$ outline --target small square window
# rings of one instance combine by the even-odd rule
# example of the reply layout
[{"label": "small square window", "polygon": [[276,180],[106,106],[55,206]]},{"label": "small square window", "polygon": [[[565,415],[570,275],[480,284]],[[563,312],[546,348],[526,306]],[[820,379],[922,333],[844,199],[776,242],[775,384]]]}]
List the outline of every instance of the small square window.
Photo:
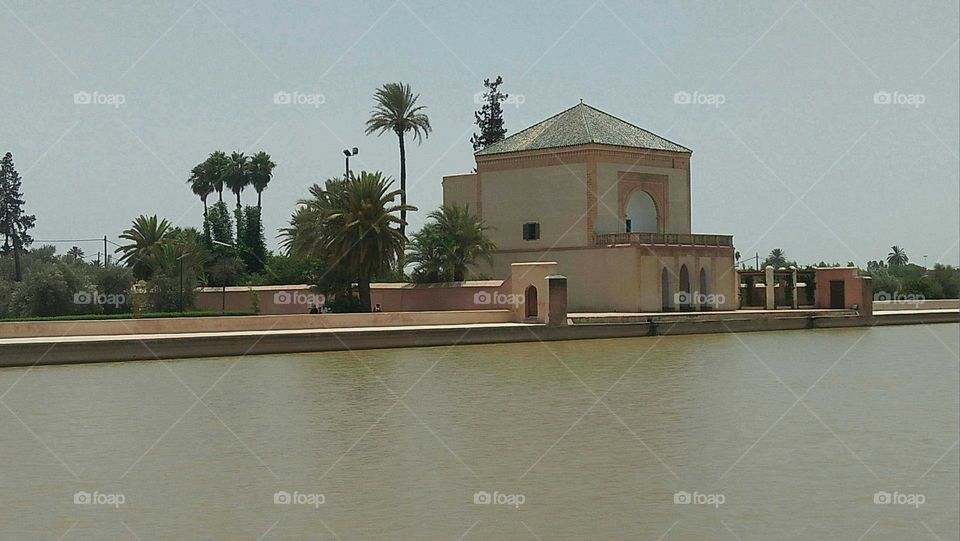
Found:
[{"label": "small square window", "polygon": [[535,222],[529,222],[523,224],[523,240],[527,241],[538,240],[540,239],[540,224]]}]

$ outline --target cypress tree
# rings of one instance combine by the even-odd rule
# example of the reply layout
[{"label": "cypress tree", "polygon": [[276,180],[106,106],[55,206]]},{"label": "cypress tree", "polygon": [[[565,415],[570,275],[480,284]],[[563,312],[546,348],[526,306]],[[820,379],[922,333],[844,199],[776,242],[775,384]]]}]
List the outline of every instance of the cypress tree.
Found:
[{"label": "cypress tree", "polygon": [[484,79],[484,85],[486,89],[482,96],[483,104],[480,110],[475,112],[475,121],[480,130],[480,134],[474,134],[471,140],[474,151],[478,151],[504,139],[506,132],[503,120],[501,103],[508,98],[508,94],[503,93],[498,90],[503,81],[501,76],[497,76],[496,80]]},{"label": "cypress tree", "polygon": [[13,251],[15,263],[15,281],[22,281],[20,254],[22,250],[29,247],[33,241],[28,232],[35,224],[35,215],[24,214],[23,209],[25,204],[22,191],[22,180],[15,168],[11,152],[7,152],[0,162],[0,233],[4,238],[3,244],[0,248],[0,254],[5,255]]}]

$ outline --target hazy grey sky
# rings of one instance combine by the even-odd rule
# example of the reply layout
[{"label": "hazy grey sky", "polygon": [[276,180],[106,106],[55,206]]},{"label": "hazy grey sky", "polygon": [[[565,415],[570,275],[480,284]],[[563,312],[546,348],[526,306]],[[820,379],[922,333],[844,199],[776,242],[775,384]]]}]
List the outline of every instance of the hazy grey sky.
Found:
[{"label": "hazy grey sky", "polygon": [[[484,77],[503,75],[505,90],[519,98],[504,110],[509,134],[583,101],[693,149],[693,231],[732,234],[742,254],[782,247],[799,262],[866,260],[884,257],[893,243],[903,246],[914,261],[958,263],[960,228],[958,3],[953,1],[885,2],[830,2],[821,0],[632,2],[623,0],[480,2],[393,0],[353,2],[264,2],[197,0],[161,2],[0,0],[0,151],[13,151],[39,239],[117,236],[137,214],[158,214],[180,225],[201,225],[201,205],[185,184],[190,168],[214,149],[270,152],[278,165],[274,181],[264,194],[264,223],[269,244],[310,184],[343,173],[342,148],[360,147],[354,166],[398,175],[396,138],[362,135],[375,87],[396,79],[412,84],[428,110],[435,131],[423,145],[408,147],[409,199],[422,210],[411,217],[414,230],[441,201],[441,176],[471,170],[474,99]],[[276,91],[322,95],[311,103],[285,105],[273,103]],[[688,92],[703,104],[676,103],[676,92]],[[93,104],[75,103],[76,92],[90,92]]]}]

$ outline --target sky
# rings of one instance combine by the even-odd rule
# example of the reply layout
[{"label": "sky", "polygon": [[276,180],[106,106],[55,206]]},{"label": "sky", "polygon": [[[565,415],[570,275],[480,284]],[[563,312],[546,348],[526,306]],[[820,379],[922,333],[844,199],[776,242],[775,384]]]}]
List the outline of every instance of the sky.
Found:
[{"label": "sky", "polygon": [[[157,214],[180,226],[201,226],[202,206],[186,185],[190,169],[214,150],[268,151],[278,166],[263,199],[265,230],[269,246],[311,184],[343,173],[343,148],[359,147],[351,166],[399,177],[397,139],[364,135],[374,90],[386,81],[411,83],[430,117],[434,132],[421,145],[408,144],[408,199],[421,210],[410,217],[412,231],[442,202],[442,176],[472,171],[475,98],[484,78],[501,75],[512,99],[503,109],[508,135],[583,101],[692,149],[693,232],[731,235],[744,258],[779,247],[798,263],[865,261],[884,257],[896,243],[917,263],[960,263],[960,72],[957,1],[843,2],[807,0],[635,2],[622,0],[478,2],[375,0],[356,2],[255,2],[243,0],[97,1],[0,0],[0,152],[12,152],[22,179],[28,211],[37,215],[36,240],[117,237],[138,214]],[[95,255],[101,243],[57,243],[60,254],[74,244]],[[244,194],[245,203],[255,204],[253,191]]]}]

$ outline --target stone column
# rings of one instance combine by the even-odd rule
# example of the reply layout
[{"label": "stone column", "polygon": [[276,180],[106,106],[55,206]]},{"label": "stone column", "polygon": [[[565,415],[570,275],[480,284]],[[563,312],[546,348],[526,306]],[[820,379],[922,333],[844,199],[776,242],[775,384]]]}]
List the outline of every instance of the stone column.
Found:
[{"label": "stone column", "polygon": [[864,319],[869,320],[873,319],[873,291],[872,278],[868,276],[860,276],[856,278],[861,281],[861,296],[859,310],[859,316]]},{"label": "stone column", "polygon": [[768,310],[775,310],[775,290],[774,271],[774,267],[770,265],[765,267],[765,308]]},{"label": "stone column", "polygon": [[797,283],[798,275],[796,266],[791,266],[790,268],[792,276],[792,308],[797,310],[799,306],[797,294],[798,292],[798,288]]}]

